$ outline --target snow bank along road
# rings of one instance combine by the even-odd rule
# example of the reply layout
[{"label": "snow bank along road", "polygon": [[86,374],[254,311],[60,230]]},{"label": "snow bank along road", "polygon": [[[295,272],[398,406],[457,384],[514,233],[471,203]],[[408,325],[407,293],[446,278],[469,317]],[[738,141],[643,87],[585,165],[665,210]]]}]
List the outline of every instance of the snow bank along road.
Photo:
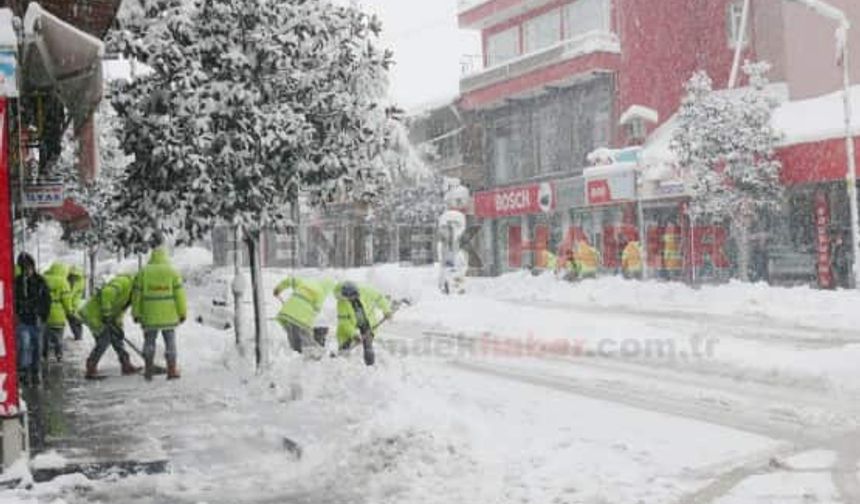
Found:
[{"label": "snow bank along road", "polygon": [[[0,502],[150,502],[465,503],[655,503],[860,502],[857,473],[860,456],[860,382],[856,370],[860,352],[856,295],[735,285],[693,291],[681,286],[631,283],[610,279],[570,286],[550,278],[519,275],[471,281],[465,297],[445,297],[435,292],[432,270],[385,267],[347,272],[346,276],[371,282],[397,296],[413,299],[379,335],[379,366],[366,370],[357,354],[345,359],[307,360],[274,347],[272,370],[259,377],[232,346],[233,333],[197,326],[182,328],[180,347],[184,376],[178,383],[157,381],[146,387],[138,378],[113,378],[76,392],[93,430],[126,432],[136,439],[130,457],[164,457],[170,461],[169,473],[94,482],[75,474],[26,490],[0,491]],[[204,302],[216,277],[223,273],[193,275],[191,295]],[[37,464],[57,464],[82,455],[60,451],[44,455]],[[298,461],[283,450],[284,436],[301,444],[304,454]],[[269,290],[285,271],[265,275]],[[283,339],[280,329],[272,323],[269,335]],[[333,306],[327,307],[323,318],[333,323]]]}]

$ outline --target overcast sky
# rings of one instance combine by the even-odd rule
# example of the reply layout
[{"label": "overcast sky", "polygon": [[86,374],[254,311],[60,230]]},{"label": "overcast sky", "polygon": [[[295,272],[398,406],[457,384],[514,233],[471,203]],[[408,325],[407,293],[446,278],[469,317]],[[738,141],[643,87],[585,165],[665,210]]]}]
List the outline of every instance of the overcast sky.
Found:
[{"label": "overcast sky", "polygon": [[457,0],[357,0],[359,4],[367,10],[380,15],[384,25],[384,43],[394,51],[396,65],[392,72],[391,94],[397,104],[410,111],[428,104],[434,104],[457,96],[461,57],[466,54],[480,54],[480,44],[477,32],[459,30],[457,26]]}]

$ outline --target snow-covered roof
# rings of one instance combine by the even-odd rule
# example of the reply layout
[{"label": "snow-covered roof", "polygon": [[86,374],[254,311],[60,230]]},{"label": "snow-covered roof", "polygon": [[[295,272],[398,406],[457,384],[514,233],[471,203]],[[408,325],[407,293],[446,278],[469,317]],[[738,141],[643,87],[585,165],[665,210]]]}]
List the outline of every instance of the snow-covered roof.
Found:
[{"label": "snow-covered roof", "polygon": [[634,162],[622,162],[609,165],[591,167],[587,168],[583,171],[583,175],[586,179],[591,178],[603,177],[626,173],[636,169],[638,164]]},{"label": "snow-covered roof", "polygon": [[637,118],[639,118],[651,123],[659,123],[659,113],[654,109],[640,105],[632,105],[620,116],[619,124],[625,125]]},{"label": "snow-covered roof", "polygon": [[[816,142],[843,137],[845,133],[843,91],[836,92],[805,100],[793,101],[783,100],[773,113],[772,126],[783,135],[778,145],[783,147],[798,144]],[[640,163],[645,166],[646,173],[653,169],[658,169],[660,165],[675,163],[677,158],[670,148],[672,136],[677,127],[677,115],[673,115],[649,136],[640,154]],[[853,122],[852,131],[855,136],[860,136],[860,84],[851,88]],[[774,86],[770,88],[779,99],[783,92],[780,87]],[[720,92],[733,93],[739,91],[733,90]],[[741,92],[747,88],[740,88]]]},{"label": "snow-covered roof", "polygon": [[[845,119],[843,97],[843,91],[837,91],[833,93],[805,100],[795,101],[785,103],[774,112],[772,125],[784,135],[780,143],[781,147],[844,137],[845,133]],[[860,135],[860,85],[856,85],[851,88],[852,108],[852,132],[855,136]]]}]

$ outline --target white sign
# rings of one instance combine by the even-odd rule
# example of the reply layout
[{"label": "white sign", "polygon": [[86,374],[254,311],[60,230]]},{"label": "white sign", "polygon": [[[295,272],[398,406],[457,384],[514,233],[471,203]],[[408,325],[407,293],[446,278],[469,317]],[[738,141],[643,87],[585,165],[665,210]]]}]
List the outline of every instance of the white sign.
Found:
[{"label": "white sign", "polygon": [[17,64],[15,52],[0,51],[0,95],[13,98],[18,97],[17,80]]},{"label": "white sign", "polygon": [[502,213],[509,212],[516,212],[530,208],[532,205],[530,197],[530,192],[526,187],[509,192],[501,192],[496,195],[495,207],[497,211]]},{"label": "white sign", "polygon": [[540,185],[538,195],[538,201],[540,208],[542,212],[547,213],[551,211],[554,208],[553,201],[554,198],[553,189],[550,183],[545,182]]},{"label": "white sign", "polygon": [[25,187],[23,198],[23,208],[56,208],[62,206],[64,199],[64,188],[62,184],[52,184],[50,185],[37,185]]}]

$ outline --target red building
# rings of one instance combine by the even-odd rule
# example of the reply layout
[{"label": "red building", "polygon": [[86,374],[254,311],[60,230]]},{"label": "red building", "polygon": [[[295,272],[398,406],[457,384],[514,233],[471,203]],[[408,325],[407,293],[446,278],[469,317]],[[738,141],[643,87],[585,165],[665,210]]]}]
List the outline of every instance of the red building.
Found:
[{"label": "red building", "polygon": [[[618,149],[653,142],[654,137],[671,135],[671,118],[680,106],[684,84],[696,70],[706,70],[717,88],[727,87],[741,24],[743,0],[710,0],[702,3],[685,0],[465,0],[457,17],[462,29],[481,30],[484,67],[462,78],[460,105],[482,124],[484,133],[483,156],[489,190],[476,195],[476,217],[482,220],[486,256],[492,257],[492,274],[526,265],[539,266],[540,255],[527,252],[547,248],[558,251],[576,239],[586,239],[602,251],[605,270],[615,269],[619,242],[637,237],[635,201],[642,196],[635,163],[623,162],[609,170],[589,169],[588,154],[601,147]],[[833,25],[800,6],[781,0],[752,0],[742,58],[772,62],[771,81],[784,86],[787,101],[805,99],[837,91],[841,70],[833,64]],[[806,142],[789,139],[779,154],[785,166],[785,180],[792,188],[787,212],[793,215],[792,225],[763,238],[774,250],[773,269],[815,274],[814,249],[821,249],[815,226],[816,191],[824,188],[832,220],[843,223],[844,196],[831,182],[844,179],[844,148],[836,134]],[[693,230],[685,220],[683,187],[656,180],[643,209],[652,260],[660,256],[666,230],[683,229],[684,273],[702,265],[714,279],[733,274],[717,231]],[[860,4],[846,0],[832,1],[852,18],[860,20]],[[538,204],[528,198],[540,192],[549,193],[550,204]],[[860,47],[860,29],[850,39]]]}]

